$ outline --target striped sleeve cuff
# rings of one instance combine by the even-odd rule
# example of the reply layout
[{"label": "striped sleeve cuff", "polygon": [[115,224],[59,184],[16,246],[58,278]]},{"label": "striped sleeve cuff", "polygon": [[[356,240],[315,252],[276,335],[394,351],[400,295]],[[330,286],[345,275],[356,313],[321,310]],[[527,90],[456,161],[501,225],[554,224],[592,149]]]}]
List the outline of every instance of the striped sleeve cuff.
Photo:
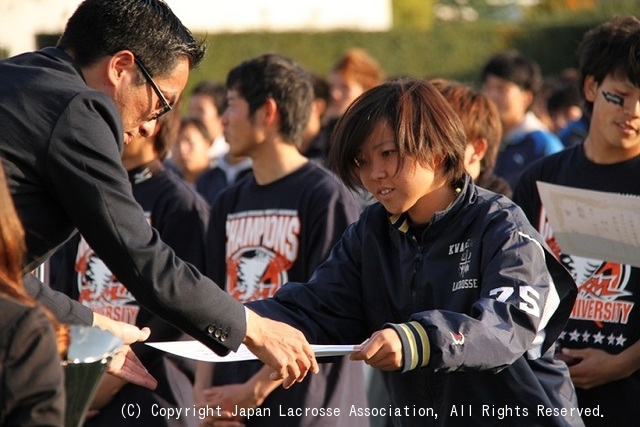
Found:
[{"label": "striped sleeve cuff", "polygon": [[428,337],[425,330],[421,324],[415,320],[407,323],[397,324],[388,323],[384,326],[392,328],[399,334],[402,343],[403,351],[403,363],[402,372],[406,372],[410,370],[427,366],[429,361],[430,353],[430,346]]}]

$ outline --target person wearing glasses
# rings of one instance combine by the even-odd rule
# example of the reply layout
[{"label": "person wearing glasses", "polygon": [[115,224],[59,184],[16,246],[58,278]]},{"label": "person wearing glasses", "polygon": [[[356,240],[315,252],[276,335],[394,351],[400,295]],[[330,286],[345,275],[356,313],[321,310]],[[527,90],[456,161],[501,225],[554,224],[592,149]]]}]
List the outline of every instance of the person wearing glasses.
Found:
[{"label": "person wearing glasses", "polygon": [[[150,332],[109,320],[61,294],[54,292],[29,273],[45,261],[56,248],[78,231],[114,274],[143,306],[220,354],[225,354],[244,343],[264,362],[274,369],[273,379],[284,379],[285,388],[303,379],[309,370],[317,373],[317,364],[312,349],[300,332],[281,323],[261,318],[230,296],[193,266],[179,259],[149,224],[141,208],[132,195],[131,185],[121,160],[123,147],[139,135],[148,137],[154,133],[157,119],[171,110],[186,85],[190,70],[199,64],[205,53],[204,43],[197,41],[162,0],[84,0],[68,21],[57,46],[19,55],[0,61],[0,118],[3,128],[0,138],[0,151],[14,203],[26,231],[27,250],[23,270],[28,290],[54,312],[60,321],[106,327],[131,342],[143,339]],[[153,383],[131,360],[136,358],[129,351],[124,367],[112,366],[112,371],[152,387]]]},{"label": "person wearing glasses", "polygon": [[[128,173],[134,198],[141,206],[149,222],[159,234],[162,240],[173,249],[177,256],[201,270],[205,265],[205,232],[209,218],[209,207],[206,201],[172,172],[164,168],[163,161],[176,139],[181,123],[181,110],[176,104],[171,111],[158,119],[154,135],[148,139],[139,135],[123,148],[122,162]],[[142,411],[140,417],[123,419],[121,411],[124,404],[135,402],[143,407],[157,406],[159,411],[176,411],[180,408],[193,405],[191,374],[192,368],[187,359],[176,359],[171,355],[140,342],[131,346],[141,361],[158,383],[156,390],[149,390],[110,375],[101,380],[91,401],[85,427],[108,426],[116,425],[120,427],[146,425],[161,426],[195,426],[196,414],[181,416],[178,424],[154,416],[152,411]],[[53,256],[50,286],[112,319],[151,329],[150,341],[176,341],[181,339],[182,333],[171,325],[163,321],[142,307],[81,236],[76,234]]]}]

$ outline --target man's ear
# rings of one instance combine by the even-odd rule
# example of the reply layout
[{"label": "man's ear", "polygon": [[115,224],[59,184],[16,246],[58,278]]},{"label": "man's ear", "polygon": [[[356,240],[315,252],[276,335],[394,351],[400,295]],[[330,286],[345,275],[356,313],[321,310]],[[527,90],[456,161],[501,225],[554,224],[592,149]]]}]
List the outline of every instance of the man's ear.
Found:
[{"label": "man's ear", "polygon": [[584,80],[583,87],[584,96],[586,100],[590,102],[594,102],[596,98],[598,85],[593,76],[591,75],[587,75]]},{"label": "man's ear", "polygon": [[527,106],[527,110],[531,109],[533,106],[534,99],[534,95],[532,91],[530,90],[522,89],[523,97],[525,101],[525,105]]},{"label": "man's ear", "polygon": [[137,67],[135,62],[135,58],[132,52],[128,50],[117,51],[114,55],[112,55],[108,63],[108,79],[115,85],[130,73],[137,73]]},{"label": "man's ear", "polygon": [[264,117],[266,125],[270,125],[274,123],[279,117],[279,113],[277,105],[273,98],[267,98],[262,108],[264,109]]},{"label": "man's ear", "polygon": [[473,146],[474,154],[473,160],[479,161],[484,158],[488,148],[488,144],[486,138],[477,138],[469,143]]},{"label": "man's ear", "polygon": [[316,112],[317,113],[319,117],[323,117],[326,111],[328,106],[327,101],[321,98],[317,98],[313,101],[312,106],[312,108],[315,108]]}]

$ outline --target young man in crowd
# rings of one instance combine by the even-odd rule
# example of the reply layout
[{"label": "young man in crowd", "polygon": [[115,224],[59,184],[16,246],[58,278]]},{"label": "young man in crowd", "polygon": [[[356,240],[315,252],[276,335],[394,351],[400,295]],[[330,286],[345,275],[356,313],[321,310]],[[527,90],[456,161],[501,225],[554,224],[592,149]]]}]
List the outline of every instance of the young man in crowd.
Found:
[{"label": "young man in crowd", "polygon": [[516,51],[505,51],[492,56],[484,66],[481,72],[482,92],[497,105],[502,125],[503,137],[494,168],[495,173],[506,180],[511,188],[515,186],[523,170],[534,161],[545,156],[559,151],[564,148],[561,142],[532,111],[535,100],[542,88],[543,80],[539,65],[533,60]]},{"label": "young man in crowd", "polygon": [[[228,106],[222,118],[226,138],[230,145],[230,154],[251,157],[254,175],[223,191],[212,207],[207,243],[207,273],[217,283],[226,285],[226,291],[242,303],[272,297],[287,281],[307,280],[316,267],[322,262],[348,225],[357,219],[360,209],[357,199],[326,169],[301,154],[299,150],[310,113],[313,94],[309,72],[293,61],[280,55],[266,54],[239,64],[229,72],[226,83]],[[346,413],[352,405],[366,405],[362,366],[341,357],[333,363],[322,363],[320,373],[285,391],[269,378],[269,369],[259,362],[226,363],[215,367],[211,364],[199,364],[196,377],[196,394],[200,403],[222,407],[228,418],[248,426],[315,426],[319,422],[317,418],[298,413],[301,408],[340,408]],[[255,408],[272,413],[270,417],[241,417],[236,407],[249,410]],[[368,426],[366,416],[350,420],[349,426]],[[290,409],[294,410],[295,416],[275,418]]]},{"label": "young man in crowd", "polygon": [[[617,17],[588,31],[583,38],[579,51],[580,82],[591,122],[585,142],[535,163],[523,176],[514,193],[514,201],[522,207],[531,222],[541,233],[576,280],[578,288],[578,296],[571,316],[558,341],[559,356],[567,361],[581,408],[600,408],[601,417],[583,417],[588,426],[636,425],[640,416],[640,406],[635,402],[640,391],[640,310],[640,271],[638,267],[610,260],[588,259],[565,251],[557,242],[538,193],[536,182],[542,182],[576,188],[630,195],[640,195],[640,184],[636,178],[640,165],[640,21],[634,17]],[[622,311],[612,316],[611,307]]]}]

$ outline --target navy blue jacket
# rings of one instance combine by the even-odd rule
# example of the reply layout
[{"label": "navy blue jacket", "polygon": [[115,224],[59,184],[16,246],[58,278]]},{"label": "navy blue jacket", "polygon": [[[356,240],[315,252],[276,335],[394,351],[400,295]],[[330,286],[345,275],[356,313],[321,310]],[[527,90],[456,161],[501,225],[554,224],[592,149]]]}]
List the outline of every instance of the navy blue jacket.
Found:
[{"label": "navy blue jacket", "polygon": [[[365,210],[358,221],[349,227],[328,258],[315,272],[309,283],[287,283],[272,299],[249,303],[250,307],[263,315],[287,321],[302,329],[312,343],[337,344],[360,343],[381,328],[390,327],[397,331],[402,341],[404,356],[401,372],[382,372],[394,407],[402,410],[394,415],[394,424],[401,426],[454,425],[494,425],[500,421],[496,412],[493,416],[484,414],[482,406],[520,408],[519,416],[514,413],[503,421],[511,425],[559,426],[582,425],[579,416],[538,416],[538,405],[548,408],[576,408],[575,394],[566,366],[553,358],[553,344],[567,321],[576,293],[575,284],[569,274],[547,249],[540,237],[519,208],[507,198],[474,186],[467,177],[463,190],[449,209],[436,214],[428,227],[416,235],[409,227],[406,215],[390,217],[381,204],[375,204]],[[438,417],[405,415],[404,408],[431,408]],[[472,412],[460,414],[463,405]]]}]

